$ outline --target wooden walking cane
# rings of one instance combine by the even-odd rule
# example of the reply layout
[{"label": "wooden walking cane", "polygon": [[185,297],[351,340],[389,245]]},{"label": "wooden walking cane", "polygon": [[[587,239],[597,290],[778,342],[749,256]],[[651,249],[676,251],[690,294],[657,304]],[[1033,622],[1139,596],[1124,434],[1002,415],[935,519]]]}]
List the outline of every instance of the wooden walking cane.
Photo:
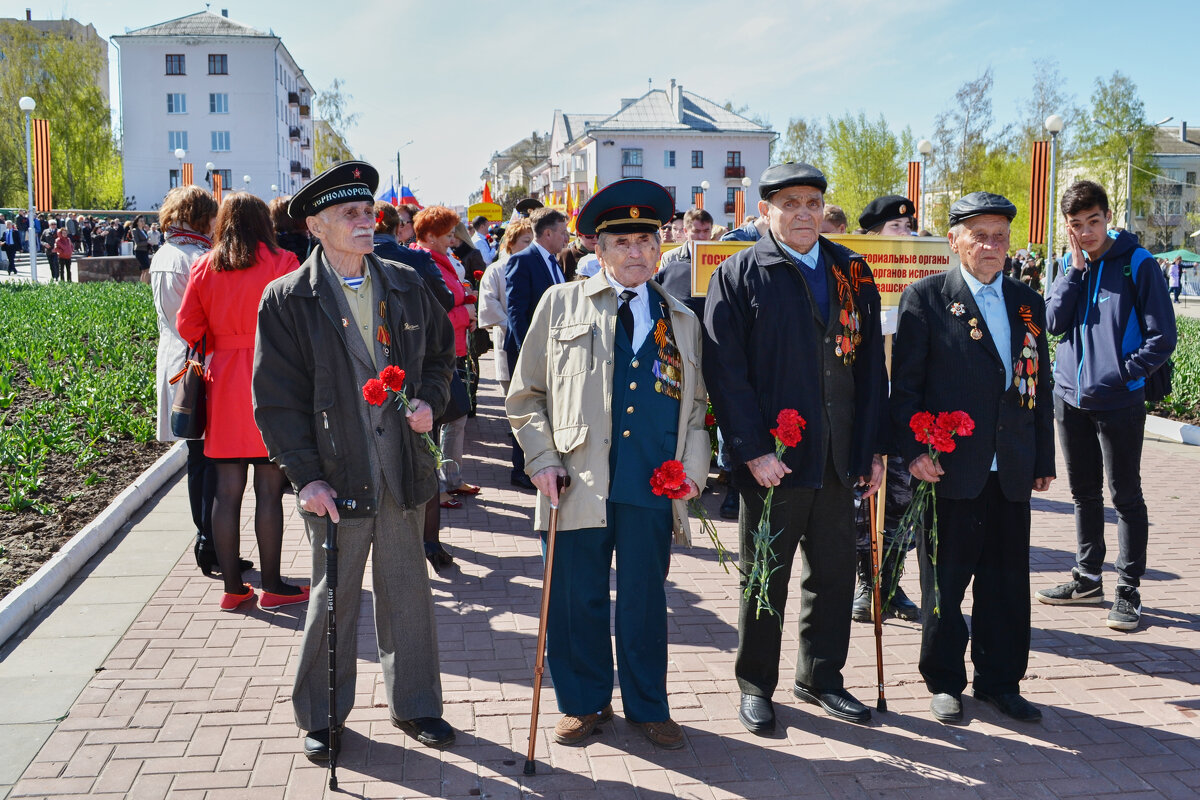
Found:
[{"label": "wooden walking cane", "polygon": [[878,690],[877,708],[878,712],[887,712],[884,684],[882,637],[882,611],[880,578],[881,560],[881,539],[879,531],[886,504],[877,502],[878,498],[886,492],[887,473],[885,469],[880,488],[870,499],[870,541],[872,572],[873,600],[873,616],[876,650]]},{"label": "wooden walking cane", "polygon": [[[558,505],[551,505],[547,539],[543,584],[542,588],[537,639],[528,751],[523,773],[528,776],[536,773],[535,754],[537,723],[544,666],[545,643],[556,532],[558,517]],[[556,480],[560,504],[562,491],[570,485],[570,476],[558,476]]]}]

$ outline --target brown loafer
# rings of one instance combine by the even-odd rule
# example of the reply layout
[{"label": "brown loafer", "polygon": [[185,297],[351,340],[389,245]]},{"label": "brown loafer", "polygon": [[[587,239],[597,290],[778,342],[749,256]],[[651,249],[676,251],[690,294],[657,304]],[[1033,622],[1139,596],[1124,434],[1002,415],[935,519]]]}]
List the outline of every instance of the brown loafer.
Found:
[{"label": "brown loafer", "polygon": [[568,715],[563,716],[556,725],[554,735],[555,741],[563,745],[576,746],[584,743],[594,730],[597,724],[611,720],[613,715],[611,703],[599,712],[580,716]]},{"label": "brown loafer", "polygon": [[664,721],[641,723],[639,727],[650,741],[660,747],[670,750],[681,749],[684,745],[684,735],[680,726],[674,720],[669,719]]}]

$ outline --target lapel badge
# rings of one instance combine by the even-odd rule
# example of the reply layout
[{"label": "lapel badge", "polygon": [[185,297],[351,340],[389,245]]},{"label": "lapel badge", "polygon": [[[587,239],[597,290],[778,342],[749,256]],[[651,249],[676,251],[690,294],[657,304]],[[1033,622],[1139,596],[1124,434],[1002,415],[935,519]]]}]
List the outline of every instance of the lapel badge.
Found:
[{"label": "lapel badge", "polygon": [[954,315],[960,317],[965,313],[966,309],[965,305],[960,302],[954,302],[950,307],[950,312]]},{"label": "lapel badge", "polygon": [[341,320],[342,323],[344,328],[348,328],[349,327],[349,323],[348,319],[343,317]]},{"label": "lapel badge", "polygon": [[353,176],[356,180],[361,178],[361,171],[360,169],[356,167],[353,171]]}]

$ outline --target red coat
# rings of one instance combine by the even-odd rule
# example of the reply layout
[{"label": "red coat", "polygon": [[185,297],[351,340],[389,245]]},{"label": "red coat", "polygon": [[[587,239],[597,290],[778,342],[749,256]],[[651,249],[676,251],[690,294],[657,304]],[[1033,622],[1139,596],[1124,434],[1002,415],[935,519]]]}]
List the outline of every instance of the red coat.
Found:
[{"label": "red coat", "polygon": [[253,418],[251,384],[258,308],[265,286],[276,278],[297,269],[299,264],[295,254],[281,249],[273,254],[265,244],[260,243],[255,264],[248,269],[217,272],[211,269],[212,253],[207,253],[193,264],[177,318],[177,330],[183,339],[195,346],[206,335],[206,349],[211,355],[206,373],[207,393],[207,421],[205,439],[205,455],[212,458],[266,458],[267,450]]}]

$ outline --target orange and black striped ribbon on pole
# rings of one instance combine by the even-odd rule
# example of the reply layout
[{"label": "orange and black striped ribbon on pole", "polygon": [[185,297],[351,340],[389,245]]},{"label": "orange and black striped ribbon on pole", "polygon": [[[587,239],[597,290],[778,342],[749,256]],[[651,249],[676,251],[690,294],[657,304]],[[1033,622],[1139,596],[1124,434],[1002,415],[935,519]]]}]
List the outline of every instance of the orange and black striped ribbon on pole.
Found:
[{"label": "orange and black striped ribbon on pole", "polygon": [[920,220],[920,206],[924,199],[921,195],[921,161],[907,161],[907,196],[914,204],[913,214],[915,219]]},{"label": "orange and black striped ribbon on pole", "polygon": [[1034,141],[1032,149],[1029,230],[1028,244],[1045,244],[1045,240],[1049,202],[1049,166],[1051,141]]},{"label": "orange and black striped ribbon on pole", "polygon": [[745,189],[741,189],[735,192],[734,207],[734,221],[735,227],[739,227],[745,222]]},{"label": "orange and black striped ribbon on pole", "polygon": [[190,186],[193,182],[193,163],[182,163],[180,186]]},{"label": "orange and black striped ribbon on pole", "polygon": [[223,191],[221,174],[215,170],[212,173],[212,193],[215,201],[219,204],[222,202],[222,197]]},{"label": "orange and black striped ribbon on pole", "polygon": [[700,192],[696,192],[693,197],[693,204],[696,209],[704,209],[704,192],[702,191]]},{"label": "orange and black striped ribbon on pole", "polygon": [[34,186],[35,204],[37,211],[49,213],[52,209],[52,190],[50,144],[48,120],[42,119],[33,119],[32,124],[34,171]]}]

